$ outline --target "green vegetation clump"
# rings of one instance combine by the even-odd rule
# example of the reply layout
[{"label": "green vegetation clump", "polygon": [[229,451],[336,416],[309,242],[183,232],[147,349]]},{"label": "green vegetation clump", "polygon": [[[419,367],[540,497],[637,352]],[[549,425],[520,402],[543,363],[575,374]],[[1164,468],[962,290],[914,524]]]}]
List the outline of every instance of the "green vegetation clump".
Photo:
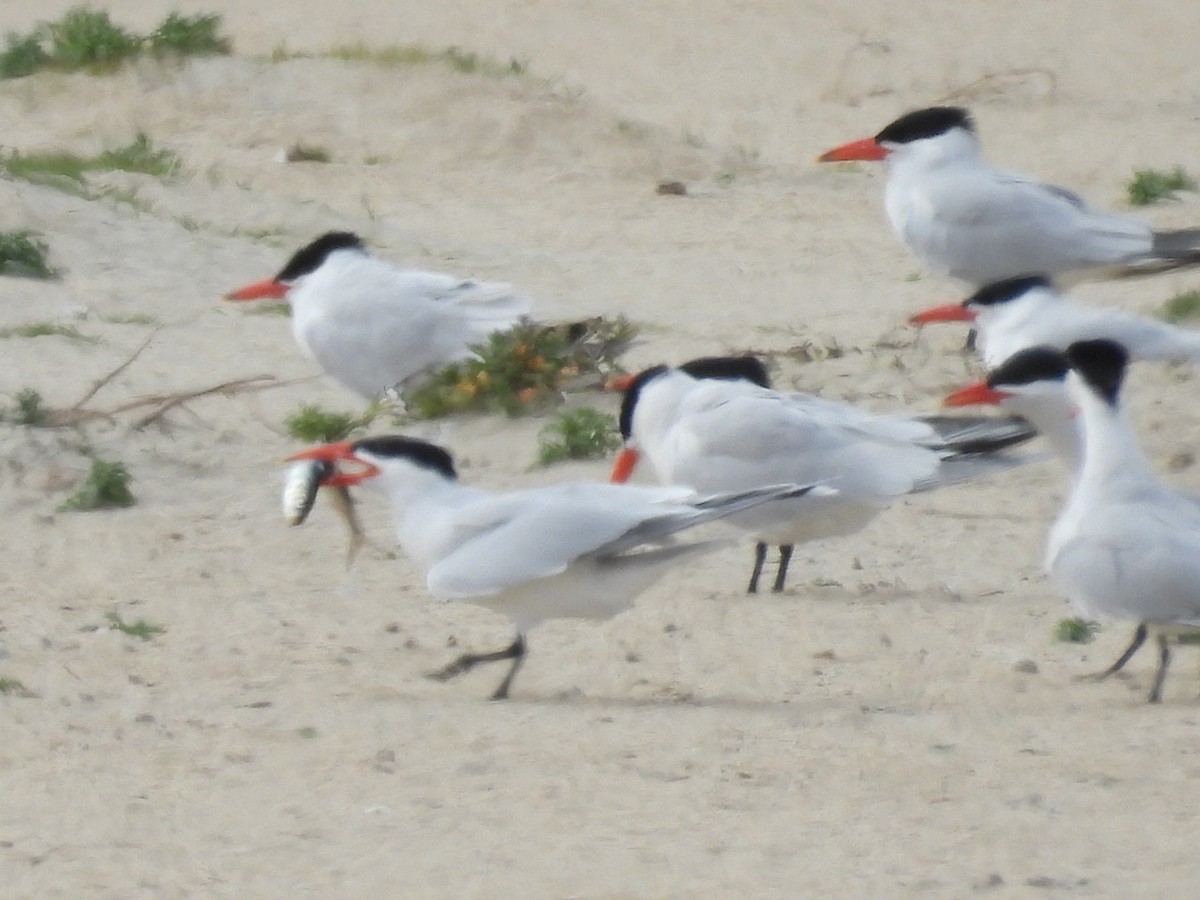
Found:
[{"label": "green vegetation clump", "polygon": [[591,407],[582,407],[562,414],[540,431],[538,439],[538,464],[544,466],[570,459],[589,459],[602,458],[621,445],[616,419]]},{"label": "green vegetation clump", "polygon": [[165,632],[165,627],[151,624],[140,618],[135,622],[126,622],[118,613],[109,611],[104,615],[111,629],[133,637],[137,637],[144,641],[148,641],[157,635]]},{"label": "green vegetation clump", "polygon": [[229,38],[219,34],[220,18],[217,14],[200,14],[188,17],[172,11],[145,40],[151,53],[159,56],[172,55],[180,56],[227,55],[232,52],[232,44]]},{"label": "green vegetation clump", "polygon": [[1176,192],[1182,190],[1197,190],[1197,181],[1180,166],[1176,166],[1173,170],[1168,171],[1147,169],[1136,171],[1132,179],[1127,186],[1128,199],[1131,205],[1140,206],[1152,204],[1171,197]]},{"label": "green vegetation clump", "polygon": [[[497,78],[520,76],[527,74],[528,64],[523,60],[512,58],[504,61],[485,56],[453,46],[440,49],[434,49],[420,45],[394,45],[378,48],[373,48],[363,43],[336,45],[324,55],[331,58],[354,62],[363,62],[385,67],[399,67],[441,64],[463,74],[474,74]],[[286,50],[277,49],[275,57],[287,58]]]},{"label": "green vegetation clump", "polygon": [[563,392],[571,381],[582,376],[603,376],[614,371],[616,358],[629,344],[636,330],[624,316],[609,320],[599,318],[560,326],[545,326],[525,321],[508,331],[491,334],[486,344],[472,347],[477,356],[445,366],[420,385],[403,394],[408,413],[421,418],[435,418],[461,412],[503,412],[512,417],[544,410],[561,402]]},{"label": "green vegetation clump", "polygon": [[1200,288],[1178,294],[1168,299],[1164,304],[1159,315],[1168,322],[1175,323],[1200,317]]},{"label": "green vegetation clump", "polygon": [[49,58],[55,66],[69,71],[89,67],[99,70],[111,70],[138,53],[142,44],[139,37],[112,22],[107,12],[75,7],[68,11],[60,21],[43,24],[42,28],[50,43]]},{"label": "green vegetation clump", "polygon": [[1060,620],[1055,626],[1054,633],[1056,640],[1061,642],[1082,644],[1091,642],[1098,627],[1096,623],[1074,618]]},{"label": "green vegetation clump", "polygon": [[55,277],[57,272],[47,261],[49,246],[33,232],[25,230],[0,232],[0,275],[46,279]]},{"label": "green vegetation clump", "polygon": [[329,163],[333,160],[330,152],[325,148],[315,145],[309,145],[301,143],[296,143],[289,148],[286,153],[286,161],[291,162],[304,162]]},{"label": "green vegetation clump", "polygon": [[31,698],[36,696],[33,692],[28,689],[20,680],[12,678],[0,677],[0,695],[5,696],[14,696],[26,698]]},{"label": "green vegetation clump", "polygon": [[128,507],[136,503],[129,486],[132,479],[123,463],[93,459],[89,472],[80,488],[59,506],[59,511],[89,511],[98,509]]},{"label": "green vegetation clump", "polygon": [[25,388],[15,395],[17,406],[13,420],[16,424],[30,426],[38,426],[44,424],[47,418],[47,411],[40,393],[33,388]]},{"label": "green vegetation clump", "polygon": [[43,48],[41,38],[36,32],[24,35],[9,31],[6,35],[6,47],[0,55],[0,80],[22,77],[29,75],[49,64],[49,56]]},{"label": "green vegetation clump", "polygon": [[329,443],[343,440],[363,423],[363,418],[341,413],[330,413],[314,405],[305,405],[295,414],[287,419],[285,423],[289,434],[296,439],[309,443]]},{"label": "green vegetation clump", "polygon": [[44,69],[68,72],[84,69],[95,72],[110,72],[145,52],[157,57],[229,54],[232,48],[230,40],[219,33],[220,17],[214,14],[187,16],[172,11],[149,35],[138,35],[114,23],[106,12],[81,7],[73,7],[58,21],[43,23],[27,34],[9,32],[6,36],[6,48],[0,55],[0,79],[23,77]]}]

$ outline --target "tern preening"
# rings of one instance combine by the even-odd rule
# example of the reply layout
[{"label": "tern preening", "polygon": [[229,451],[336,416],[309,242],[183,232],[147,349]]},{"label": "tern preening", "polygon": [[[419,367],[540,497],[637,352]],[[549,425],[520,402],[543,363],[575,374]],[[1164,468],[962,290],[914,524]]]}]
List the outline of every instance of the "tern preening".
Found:
[{"label": "tern preening", "polygon": [[687,487],[647,488],[595,483],[562,484],[499,494],[459,484],[451,455],[439,446],[409,437],[385,436],[325,445],[297,454],[293,459],[319,460],[329,464],[322,483],[342,487],[368,482],[390,495],[398,544],[425,575],[428,589],[436,597],[470,602],[509,616],[517,632],[512,645],[491,653],[467,653],[431,676],[443,681],[487,662],[511,660],[510,668],[492,697],[503,700],[526,656],[526,632],[541,621],[552,618],[606,619],[620,612],[673,565],[729,542],[721,539],[680,542],[673,538],[693,527],[770,503],[799,503],[836,493],[832,488],[788,483],[701,497]]},{"label": "tern preening", "polygon": [[1194,362],[1200,360],[1200,334],[1163,321],[1114,309],[1098,309],[1070,301],[1047,279],[1041,275],[1007,280],[983,287],[961,303],[932,307],[913,316],[911,320],[916,325],[954,321],[971,323],[977,331],[976,347],[986,367],[995,367],[1022,350],[1038,345],[1062,349],[1077,341],[1104,338],[1115,340],[1125,347],[1135,360]]},{"label": "tern preening", "polygon": [[370,401],[415,382],[435,368],[472,356],[472,346],[485,343],[490,334],[511,328],[531,312],[531,303],[507,284],[477,281],[439,273],[401,268],[373,257],[356,234],[330,231],[296,252],[274,277],[250,284],[225,296],[228,300],[287,299],[291,306],[293,334],[302,351],[316,361],[327,374],[348,389]]},{"label": "tern preening", "polygon": [[1140,219],[1090,209],[1081,198],[1071,192],[1025,176],[995,169],[984,161],[973,120],[965,108],[933,107],[910,112],[889,124],[873,137],[856,140],[825,152],[818,161],[882,160],[888,169],[884,203],[892,228],[903,243],[931,270],[980,286],[1012,278],[1033,275],[1055,276],[1080,270],[1107,269],[1157,271],[1200,262],[1200,228],[1158,232]]},{"label": "tern preening", "polygon": [[642,457],[647,460],[660,483],[684,485],[702,492],[746,489],[758,485],[792,481],[825,483],[837,489],[837,496],[805,498],[804,503],[767,505],[729,518],[729,523],[750,532],[757,540],[748,593],[756,592],[769,545],[780,546],[779,566],[772,591],[783,591],[790,560],[796,543],[858,532],[896,498],[1014,465],[1014,458],[997,455],[998,450],[1029,439],[1035,432],[1024,422],[986,418],[958,420],[942,416],[929,421],[903,416],[876,415],[844,404],[802,394],[787,394],[769,389],[763,364],[751,357],[698,359],[677,368],[659,365],[611,383],[624,391],[619,426],[626,445],[613,466],[612,481],[627,481]]}]

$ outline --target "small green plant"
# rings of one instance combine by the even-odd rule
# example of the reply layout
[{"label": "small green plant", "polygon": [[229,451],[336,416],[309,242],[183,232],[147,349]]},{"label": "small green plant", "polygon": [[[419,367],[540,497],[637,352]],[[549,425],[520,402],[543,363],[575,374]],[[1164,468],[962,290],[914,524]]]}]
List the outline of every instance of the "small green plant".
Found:
[{"label": "small green plant", "polygon": [[1181,645],[1200,645],[1200,630],[1188,630],[1176,635],[1176,642]]},{"label": "small green plant", "polygon": [[1091,642],[1098,627],[1096,623],[1076,618],[1062,619],[1055,626],[1054,633],[1056,640],[1061,642],[1082,644]]},{"label": "small green plant", "polygon": [[104,613],[111,629],[130,636],[136,637],[144,641],[148,641],[159,634],[165,633],[165,627],[151,624],[142,619],[131,623],[126,621],[115,611]]},{"label": "small green plant", "polygon": [[33,232],[26,230],[0,232],[0,275],[46,279],[54,277],[58,274],[46,259],[49,251],[48,245]]},{"label": "small green plant", "polygon": [[[442,49],[433,49],[420,45],[394,45],[378,48],[373,48],[363,43],[337,45],[325,53],[328,57],[353,62],[362,62],[384,67],[398,67],[442,64],[464,74],[475,74],[498,78],[526,75],[529,65],[523,60],[514,58],[504,61],[488,57],[453,46]],[[283,49],[274,54],[272,58],[285,59],[294,57]]]},{"label": "small green plant", "polygon": [[29,338],[47,336],[61,336],[78,343],[93,344],[98,342],[98,338],[84,334],[73,326],[58,323],[46,322],[36,322],[27,324],[0,329],[0,339],[23,338]]},{"label": "small green plant", "polygon": [[1168,322],[1175,323],[1200,317],[1200,288],[1178,294],[1166,300],[1160,312],[1160,316]]},{"label": "small green plant", "polygon": [[568,459],[590,459],[601,458],[619,447],[621,443],[615,418],[590,407],[583,407],[561,413],[556,419],[541,430],[538,439],[538,464],[544,466]]},{"label": "small green plant", "polygon": [[486,344],[475,346],[476,357],[440,368],[426,381],[403,395],[408,412],[423,419],[470,411],[498,411],[514,416],[540,411],[561,401],[563,391],[571,381],[583,375],[601,376],[614,370],[616,358],[629,345],[636,330],[627,319],[620,317],[610,320],[600,318],[558,326],[545,326],[526,321],[507,331],[491,334]]},{"label": "small green plant", "polygon": [[143,132],[139,132],[128,145],[100,153],[91,167],[97,170],[115,170],[148,175],[156,177],[168,177],[176,174],[180,168],[180,158],[172,151],[165,148],[156,148],[149,137]]},{"label": "small green plant", "polygon": [[58,507],[59,511],[88,511],[100,509],[126,507],[133,505],[136,501],[129,487],[132,478],[123,463],[93,459],[89,472],[80,488]]},{"label": "small green plant", "polygon": [[153,315],[142,313],[132,313],[130,314],[108,314],[100,316],[103,321],[110,324],[135,325],[155,325],[159,324],[159,320]]},{"label": "small green plant", "polygon": [[36,32],[23,35],[9,31],[6,35],[6,48],[0,55],[0,80],[28,76],[49,63],[49,56],[43,48],[41,36]]},{"label": "small green plant", "polygon": [[12,678],[0,677],[0,695],[7,696],[13,696],[29,698],[36,696],[20,680]]},{"label": "small green plant", "polygon": [[287,419],[285,424],[291,436],[307,443],[325,443],[343,440],[364,423],[362,418],[342,413],[333,413],[327,412],[314,405],[305,405],[295,414]]},{"label": "small green plant", "polygon": [[1148,205],[1169,198],[1176,192],[1182,190],[1197,190],[1197,181],[1180,166],[1176,166],[1172,171],[1146,169],[1137,171],[1127,186],[1128,199],[1131,205],[1137,206]]},{"label": "small green plant", "polygon": [[288,162],[304,162],[329,163],[333,160],[328,150],[320,146],[303,144],[298,142],[288,149],[285,157]]},{"label": "small green plant", "polygon": [[14,420],[16,424],[30,426],[38,426],[44,424],[47,418],[47,411],[44,405],[43,400],[39,392],[31,388],[24,388],[15,395],[17,405]]},{"label": "small green plant", "polygon": [[172,11],[145,40],[150,52],[156,55],[197,56],[228,55],[232,50],[231,40],[219,33],[220,17],[215,14],[200,14],[189,17]]},{"label": "small green plant", "polygon": [[306,739],[312,739],[318,737],[318,729],[312,726],[304,726],[296,729],[296,734],[300,737]]},{"label": "small green plant", "polygon": [[243,307],[242,312],[247,315],[258,315],[287,317],[291,317],[291,306],[287,301],[280,302],[259,302],[251,304],[247,304]]},{"label": "small green plant", "polygon": [[49,55],[55,65],[68,70],[89,67],[103,71],[112,69],[139,53],[142,41],[139,37],[112,22],[107,12],[75,7],[68,11],[60,21],[45,24],[44,29],[50,43]]}]

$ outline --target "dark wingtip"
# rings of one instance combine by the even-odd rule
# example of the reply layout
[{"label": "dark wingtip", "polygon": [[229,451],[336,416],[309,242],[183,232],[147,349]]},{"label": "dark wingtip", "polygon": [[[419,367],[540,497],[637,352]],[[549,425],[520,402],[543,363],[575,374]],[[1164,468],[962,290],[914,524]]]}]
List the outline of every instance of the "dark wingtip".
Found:
[{"label": "dark wingtip", "polygon": [[353,249],[364,250],[365,247],[360,237],[351,232],[330,231],[322,235],[299,250],[292,256],[276,276],[275,280],[282,282],[289,282],[311,273],[321,266],[330,253],[343,249]]},{"label": "dark wingtip", "polygon": [[389,435],[364,438],[354,443],[351,449],[355,451],[361,449],[381,458],[407,459],[418,465],[435,470],[451,480],[456,479],[457,475],[451,454],[443,448],[425,440],[398,435]]},{"label": "dark wingtip", "polygon": [[1089,387],[1112,406],[1116,406],[1129,359],[1128,351],[1118,342],[1106,338],[1073,343],[1067,348],[1066,356],[1071,366]]},{"label": "dark wingtip", "polygon": [[903,144],[940,135],[954,128],[960,128],[973,133],[975,129],[974,121],[965,107],[935,106],[909,112],[890,123],[875,136],[875,140],[879,143]]}]

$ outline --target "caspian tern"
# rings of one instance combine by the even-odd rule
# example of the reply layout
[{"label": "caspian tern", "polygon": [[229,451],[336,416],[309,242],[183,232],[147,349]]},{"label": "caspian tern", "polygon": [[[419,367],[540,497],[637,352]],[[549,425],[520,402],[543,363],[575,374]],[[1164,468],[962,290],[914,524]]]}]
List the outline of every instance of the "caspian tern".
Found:
[{"label": "caspian tern", "polygon": [[672,537],[689,528],[775,502],[804,503],[805,495],[830,496],[837,491],[813,485],[780,484],[704,497],[685,487],[647,488],[590,483],[563,484],[498,494],[459,484],[451,455],[439,446],[409,437],[385,436],[320,446],[295,455],[292,460],[319,460],[332,466],[321,484],[345,487],[368,481],[390,495],[399,545],[425,574],[428,588],[435,597],[471,602],[509,616],[517,633],[510,647],[490,653],[464,655],[430,677],[444,681],[485,662],[512,660],[510,669],[492,697],[504,699],[527,653],[525,634],[535,625],[549,618],[608,619],[630,606],[634,598],[673,566],[695,554],[729,543],[721,539],[684,543],[672,542]]},{"label": "caspian tern", "polygon": [[729,523],[750,532],[758,540],[747,593],[755,593],[770,543],[780,546],[779,565],[772,591],[782,592],[795,543],[858,532],[895,498],[1014,465],[1014,459],[996,456],[994,451],[1029,439],[1035,433],[1025,423],[992,419],[953,420],[943,416],[930,422],[906,417],[875,415],[850,406],[802,394],[786,394],[768,389],[763,365],[752,358],[716,358],[697,359],[678,368],[657,366],[609,384],[624,391],[619,423],[625,446],[613,466],[611,481],[626,482],[644,455],[660,483],[685,485],[702,492],[746,489],[756,485],[795,481],[827,483],[837,489],[837,497],[807,498],[803,504],[772,504],[730,518]]},{"label": "caspian tern", "polygon": [[988,372],[986,380],[962,387],[946,397],[943,404],[953,407],[981,404],[995,405],[1028,421],[1049,444],[1054,454],[1065,466],[1073,483],[1082,467],[1083,453],[1083,436],[1075,402],[1071,398],[1065,386],[1069,365],[1062,351],[1047,345],[1022,349]]},{"label": "caspian tern", "polygon": [[1055,276],[1074,271],[1102,268],[1157,271],[1200,262],[1200,229],[1156,231],[1140,219],[1092,210],[1074,193],[1024,176],[994,169],[984,162],[972,118],[964,108],[934,107],[910,112],[891,123],[874,136],[836,147],[820,156],[818,161],[883,160],[887,166],[886,213],[897,236],[928,268],[978,286],[1027,275]]},{"label": "caspian tern", "polygon": [[1073,343],[1065,352],[1072,368],[1066,385],[1082,414],[1084,434],[1084,462],[1071,495],[1050,532],[1045,560],[1051,577],[1086,618],[1107,617],[1138,622],[1132,642],[1112,666],[1093,677],[1102,679],[1122,669],[1153,630],[1159,650],[1159,662],[1148,700],[1159,703],[1170,658],[1169,637],[1174,632],[1200,626],[1200,502],[1166,487],[1156,478],[1118,401],[1129,355],[1120,344],[1105,339]]},{"label": "caspian tern", "polygon": [[1166,322],[1113,309],[1096,309],[1070,301],[1044,277],[1033,276],[1004,281],[983,287],[961,303],[934,307],[912,316],[911,321],[918,326],[936,322],[959,321],[973,323],[978,335],[976,346],[987,368],[998,365],[1022,349],[1041,345],[1064,349],[1075,341],[1109,338],[1122,344],[1136,360],[1191,362],[1200,361],[1200,333],[1183,329]]},{"label": "caspian tern", "polygon": [[470,347],[484,342],[492,332],[507,330],[531,312],[531,303],[507,284],[475,281],[438,273],[400,268],[374,258],[355,234],[330,231],[295,253],[275,277],[251,284],[226,295],[227,300],[287,299],[291,306],[294,336],[301,350],[317,362],[325,372],[348,389],[371,401],[414,381],[435,368],[473,355]]}]

